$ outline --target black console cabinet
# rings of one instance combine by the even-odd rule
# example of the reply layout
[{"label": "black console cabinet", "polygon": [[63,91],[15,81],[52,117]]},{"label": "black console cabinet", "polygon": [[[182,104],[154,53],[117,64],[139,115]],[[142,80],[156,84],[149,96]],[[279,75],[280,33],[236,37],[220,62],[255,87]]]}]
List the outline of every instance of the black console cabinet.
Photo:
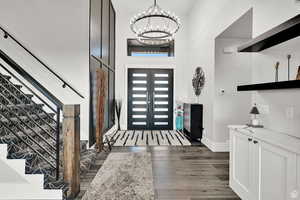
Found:
[{"label": "black console cabinet", "polygon": [[203,105],[201,104],[190,104],[184,103],[184,130],[185,134],[191,138],[193,140],[200,140],[202,139],[203,129]]}]

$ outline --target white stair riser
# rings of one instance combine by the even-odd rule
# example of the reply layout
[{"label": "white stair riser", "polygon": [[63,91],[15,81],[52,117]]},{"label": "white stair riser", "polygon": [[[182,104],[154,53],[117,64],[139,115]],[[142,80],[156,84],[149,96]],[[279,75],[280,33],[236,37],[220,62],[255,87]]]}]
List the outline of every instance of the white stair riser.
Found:
[{"label": "white stair riser", "polygon": [[3,158],[1,159],[6,159],[7,157],[7,144],[0,144],[0,159]]},{"label": "white stair riser", "polygon": [[0,173],[4,173],[2,176],[5,177],[5,172],[13,173],[15,179],[9,179],[10,181],[13,180],[13,182],[4,182],[0,180],[0,190],[1,188],[0,196],[0,200],[62,200],[62,190],[46,190],[43,188],[44,180],[44,175],[40,174],[34,175],[25,174],[25,159],[7,159],[7,144],[0,144],[0,154],[1,168]]},{"label": "white stair riser", "polygon": [[0,184],[0,187],[3,188],[3,192],[2,189],[0,195],[0,200],[62,200],[62,191],[60,190],[46,190],[38,188],[35,184]]}]

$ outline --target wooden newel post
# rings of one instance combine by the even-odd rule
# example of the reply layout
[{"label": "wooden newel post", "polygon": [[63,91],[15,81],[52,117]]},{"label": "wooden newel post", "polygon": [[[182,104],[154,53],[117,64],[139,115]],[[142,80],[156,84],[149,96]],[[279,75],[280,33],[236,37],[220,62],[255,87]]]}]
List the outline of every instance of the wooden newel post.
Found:
[{"label": "wooden newel post", "polygon": [[63,130],[64,138],[63,142],[64,150],[64,179],[69,185],[68,198],[74,198],[80,191],[80,105],[65,105],[63,108],[63,116],[64,114],[63,123]]}]

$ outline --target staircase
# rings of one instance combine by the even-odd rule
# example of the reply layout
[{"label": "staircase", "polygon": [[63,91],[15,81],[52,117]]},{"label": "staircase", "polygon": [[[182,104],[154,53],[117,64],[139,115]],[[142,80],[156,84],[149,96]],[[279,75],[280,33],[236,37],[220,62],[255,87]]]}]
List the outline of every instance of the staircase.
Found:
[{"label": "staircase", "polygon": [[[64,181],[63,174],[63,151],[63,139],[61,114],[65,105],[43,85],[37,79],[38,75],[35,77],[22,68],[22,65],[30,66],[32,65],[33,69],[42,70],[35,73],[42,72],[59,87],[67,89],[80,98],[84,98],[84,96],[67,82],[12,35],[0,26],[1,43],[0,50],[0,166],[0,200],[17,199],[55,199],[66,199],[68,188],[72,194],[68,193],[68,195],[74,196],[76,191],[72,191],[74,184],[69,185]],[[87,150],[87,141],[80,141],[80,171],[81,175],[85,174],[93,164],[96,157],[96,150]],[[2,168],[7,170],[10,174],[10,177],[14,177],[13,181],[7,178]],[[68,173],[65,178],[72,182],[76,179]],[[64,152],[75,152],[73,148]],[[71,143],[71,139],[66,141]],[[50,195],[48,198],[46,194]]]},{"label": "staircase", "polygon": [[[61,190],[65,199],[68,188],[68,184],[64,182],[62,173],[63,167],[63,138],[61,132],[61,127],[59,117],[60,113],[54,109],[47,103],[36,103],[36,98],[39,102],[41,98],[34,94],[30,94],[23,92],[23,86],[15,83],[16,82],[24,83],[15,77],[13,81],[11,76],[5,75],[0,73],[0,144],[7,144],[7,155],[3,155],[3,145],[0,155],[6,157],[5,162],[9,165],[15,160],[25,162],[24,173],[33,179],[38,179],[36,183],[40,183],[41,176],[43,179],[43,189],[48,191],[52,190],[54,191]],[[86,141],[81,141],[81,174],[85,173],[90,167],[95,159],[97,153],[93,150],[87,150]],[[0,199],[9,199],[2,197],[2,192],[0,192]],[[16,171],[20,172],[20,166]],[[7,68],[0,64],[5,70]],[[39,176],[31,176],[33,175],[41,175]],[[19,163],[21,167],[23,166]]]},{"label": "staircase", "polygon": [[29,175],[24,173],[26,160],[22,159],[7,159],[7,145],[0,144],[0,169],[1,167],[0,182],[1,192],[0,199],[4,199],[8,200],[17,199],[27,200],[38,199],[57,200],[62,199],[62,190],[45,190],[43,186],[44,179],[44,175]]}]

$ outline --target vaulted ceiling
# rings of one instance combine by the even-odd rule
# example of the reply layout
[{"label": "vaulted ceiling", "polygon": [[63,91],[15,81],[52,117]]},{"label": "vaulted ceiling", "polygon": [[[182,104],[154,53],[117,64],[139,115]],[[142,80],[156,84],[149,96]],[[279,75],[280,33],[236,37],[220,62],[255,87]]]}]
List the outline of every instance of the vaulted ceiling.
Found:
[{"label": "vaulted ceiling", "polygon": [[[153,5],[154,0],[112,0],[114,6],[117,12],[121,13],[123,12],[135,14],[146,9],[150,6]],[[194,4],[195,0],[157,0],[157,2],[163,9],[168,10],[172,12],[174,12],[179,15],[184,15],[188,14]]]}]

